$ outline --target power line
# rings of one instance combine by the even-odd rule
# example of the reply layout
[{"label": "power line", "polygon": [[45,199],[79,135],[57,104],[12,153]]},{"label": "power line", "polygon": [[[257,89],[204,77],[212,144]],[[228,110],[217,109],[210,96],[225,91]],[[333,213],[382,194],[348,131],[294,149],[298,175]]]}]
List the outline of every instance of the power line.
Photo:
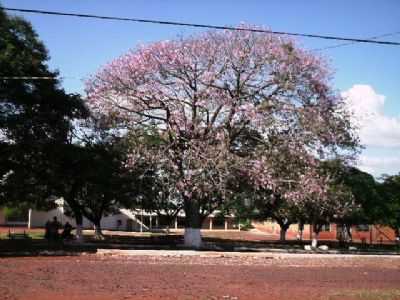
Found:
[{"label": "power line", "polygon": [[106,20],[125,21],[156,24],[163,25],[181,26],[201,28],[216,29],[222,30],[243,31],[274,34],[280,35],[297,36],[311,38],[315,38],[331,40],[337,40],[358,43],[366,43],[386,45],[391,45],[400,46],[400,43],[388,41],[378,41],[371,39],[361,39],[344,37],[312,34],[294,33],[279,31],[272,31],[263,29],[234,27],[203,24],[187,23],[171,21],[166,21],[147,19],[131,18],[107,16],[103,16],[90,14],[66,13],[64,12],[50,11],[31,9],[26,9],[2,7],[4,10],[11,11],[20,12],[41,14],[63,16],[67,16],[85,18],[89,18]]},{"label": "power line", "polygon": [[[357,42],[348,42],[346,43],[342,43],[325,47],[312,49],[311,51],[322,51],[341,47],[355,44]],[[400,34],[400,30],[399,32],[396,32],[384,34],[367,38],[367,39],[372,40],[380,39],[380,38],[397,35]]]}]

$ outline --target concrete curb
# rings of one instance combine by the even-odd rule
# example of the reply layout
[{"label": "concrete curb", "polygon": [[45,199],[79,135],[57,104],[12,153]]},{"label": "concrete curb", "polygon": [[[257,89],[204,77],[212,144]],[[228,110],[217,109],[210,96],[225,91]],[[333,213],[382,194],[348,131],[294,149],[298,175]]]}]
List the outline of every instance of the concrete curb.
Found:
[{"label": "concrete curb", "polygon": [[211,257],[248,257],[252,256],[256,257],[273,258],[345,258],[369,258],[373,257],[378,258],[395,258],[400,260],[400,255],[396,254],[395,255],[391,254],[378,255],[374,254],[369,255],[349,254],[316,253],[293,253],[271,252],[234,252],[212,251],[181,250],[126,250],[104,249],[98,249],[96,255],[125,256],[158,256],[175,257],[188,256]]}]

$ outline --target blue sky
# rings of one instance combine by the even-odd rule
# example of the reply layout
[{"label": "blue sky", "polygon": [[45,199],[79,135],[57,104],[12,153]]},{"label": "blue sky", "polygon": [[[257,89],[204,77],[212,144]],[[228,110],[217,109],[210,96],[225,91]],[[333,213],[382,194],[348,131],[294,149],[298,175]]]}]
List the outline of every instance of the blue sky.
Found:
[{"label": "blue sky", "polygon": [[[120,0],[114,1],[83,0],[79,1],[63,0],[43,0],[39,1],[25,0],[0,0],[1,4],[6,7],[38,9],[127,17],[144,18],[221,25],[236,25],[242,22],[270,27],[272,30],[365,38],[388,33],[400,32],[400,0],[352,0],[320,1],[314,0],[258,1],[183,1]],[[336,72],[333,84],[335,88],[347,93],[350,98],[351,105],[361,114],[365,112],[370,113],[370,118],[360,123],[363,127],[361,136],[366,148],[360,158],[359,166],[377,176],[382,173],[400,173],[400,47],[359,44],[322,51]],[[185,35],[197,31],[189,28],[169,26],[39,15],[20,13],[30,21],[49,50],[51,58],[49,66],[60,71],[61,76],[65,77],[63,84],[68,92],[83,92],[82,79],[93,73],[102,65],[140,43],[173,38],[179,35]],[[298,41],[306,48],[312,49],[335,45],[340,42],[303,38]],[[400,33],[383,39],[400,42]]]}]

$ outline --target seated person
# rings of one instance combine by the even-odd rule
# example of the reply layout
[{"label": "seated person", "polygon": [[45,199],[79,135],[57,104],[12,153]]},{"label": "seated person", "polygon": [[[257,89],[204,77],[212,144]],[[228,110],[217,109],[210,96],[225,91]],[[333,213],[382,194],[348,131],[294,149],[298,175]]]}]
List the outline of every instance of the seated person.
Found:
[{"label": "seated person", "polygon": [[57,240],[59,237],[59,230],[61,226],[61,225],[58,221],[56,215],[55,217],[54,215],[53,220],[49,225],[45,225],[48,226],[48,233],[49,239],[53,240]]},{"label": "seated person", "polygon": [[64,226],[63,233],[62,231],[61,237],[64,239],[68,239],[72,238],[72,236],[71,232],[73,228],[69,222],[66,222]]},{"label": "seated person", "polygon": [[50,233],[51,229],[50,230],[51,225],[49,224],[51,224],[50,220],[48,220],[45,225],[45,236],[44,236],[47,240],[51,239]]}]

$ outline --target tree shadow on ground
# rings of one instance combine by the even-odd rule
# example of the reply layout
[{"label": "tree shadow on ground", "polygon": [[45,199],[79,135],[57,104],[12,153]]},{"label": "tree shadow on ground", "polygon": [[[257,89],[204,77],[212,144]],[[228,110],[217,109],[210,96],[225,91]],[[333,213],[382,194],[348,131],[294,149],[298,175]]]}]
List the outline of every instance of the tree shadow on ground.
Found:
[{"label": "tree shadow on ground", "polygon": [[[106,234],[102,240],[98,240],[92,235],[85,235],[81,243],[73,240],[67,241],[58,240],[54,241],[50,241],[43,239],[0,239],[0,257],[19,256],[52,255],[78,255],[82,253],[96,253],[98,249],[110,249],[133,250],[137,249],[146,250],[182,250],[186,249],[183,245],[183,236],[180,234],[162,234],[142,236],[128,236],[113,234]],[[304,246],[311,243],[307,240],[301,241],[293,240],[285,241],[273,240],[251,241],[240,239],[233,239],[222,237],[203,237],[203,247],[197,250],[212,251],[229,251],[240,252],[265,251],[272,250],[290,252],[304,252]],[[321,244],[327,245],[330,250],[335,250],[341,253],[349,253],[348,248],[350,246],[356,247],[358,254],[374,252],[380,253],[399,252],[399,247],[395,245],[367,245],[359,243],[342,244],[337,241],[321,241]]]}]

